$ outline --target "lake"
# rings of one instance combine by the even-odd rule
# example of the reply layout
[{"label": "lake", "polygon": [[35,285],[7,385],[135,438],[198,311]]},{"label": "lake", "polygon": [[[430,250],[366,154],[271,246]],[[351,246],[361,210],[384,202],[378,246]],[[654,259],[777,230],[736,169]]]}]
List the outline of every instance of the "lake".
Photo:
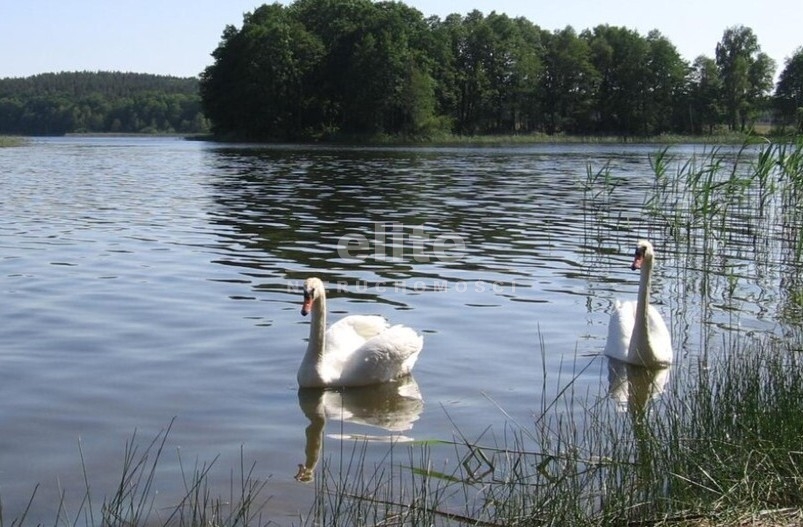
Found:
[{"label": "lake", "polygon": [[[674,200],[673,188],[658,188],[651,162],[662,148],[655,145],[547,145],[504,147],[359,147],[226,145],[169,138],[82,138],[35,138],[25,147],[0,149],[0,427],[0,497],[6,522],[21,514],[36,488],[30,521],[53,522],[63,493],[64,518],[76,517],[88,483],[95,506],[112,494],[123,471],[127,443],[142,450],[169,427],[154,482],[158,508],[177,503],[184,493],[183,478],[208,465],[212,495],[226,495],[242,464],[266,484],[266,514],[280,524],[300,523],[312,504],[315,486],[295,480],[299,466],[316,453],[305,429],[312,423],[323,448],[319,461],[364,441],[369,462],[384,462],[390,439],[443,440],[503,432],[512,421],[524,426],[571,380],[578,398],[604,399],[609,384],[604,348],[609,312],[615,299],[635,299],[639,276],[629,268],[637,239],[649,238],[658,252],[651,299],[670,323],[676,358],[673,375],[734,339],[781,335],[800,320],[799,271],[795,249],[800,223],[784,216],[784,205],[770,194],[759,209],[750,203],[726,210],[716,225],[675,226],[672,215],[688,203]],[[347,314],[379,314],[420,331],[426,340],[409,390],[421,397],[404,397],[380,387],[348,394],[299,392],[295,377],[309,333],[309,319],[301,316],[301,282],[314,275],[328,283],[330,321]],[[669,174],[712,149],[698,144],[670,147]],[[323,410],[343,416],[323,423],[315,418]],[[454,449],[443,450],[441,463],[454,466]],[[727,160],[737,149],[721,150]]]}]

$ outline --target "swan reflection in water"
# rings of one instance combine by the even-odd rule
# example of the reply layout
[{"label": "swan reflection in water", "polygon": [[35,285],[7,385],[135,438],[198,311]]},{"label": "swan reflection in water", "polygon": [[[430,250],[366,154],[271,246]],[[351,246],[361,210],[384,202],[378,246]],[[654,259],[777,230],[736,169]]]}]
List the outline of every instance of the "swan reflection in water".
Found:
[{"label": "swan reflection in water", "polygon": [[299,405],[310,423],[306,428],[305,463],[300,465],[295,479],[304,482],[312,481],[314,477],[314,470],[318,462],[323,444],[324,432],[327,419],[334,419],[346,422],[379,428],[392,434],[386,435],[329,435],[341,439],[358,439],[368,441],[408,441],[413,440],[401,433],[412,429],[414,422],[418,420],[423,409],[423,401],[419,387],[411,375],[392,382],[370,386],[335,389],[301,388],[298,392]]},{"label": "swan reflection in water", "polygon": [[664,392],[669,379],[670,367],[654,369],[626,363],[608,357],[608,368],[609,394],[616,403],[619,411],[629,411],[634,415],[642,415],[645,411],[650,400]]}]

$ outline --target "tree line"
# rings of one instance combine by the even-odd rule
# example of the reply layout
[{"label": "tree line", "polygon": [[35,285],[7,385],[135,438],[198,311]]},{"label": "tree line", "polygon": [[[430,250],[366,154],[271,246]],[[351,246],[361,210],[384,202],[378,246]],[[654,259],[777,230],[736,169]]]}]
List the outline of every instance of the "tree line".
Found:
[{"label": "tree line", "polygon": [[264,5],[244,15],[242,27],[226,26],[211,63],[200,76],[200,94],[204,110],[216,135],[241,138],[285,140],[371,134],[427,137],[437,134],[514,134],[518,133],[648,135],[668,133],[704,134],[726,129],[746,132],[760,118],[772,118],[778,126],[803,131],[803,47],[788,61],[775,88],[776,64],[761,50],[756,36],[748,26],[726,28],[712,58],[702,55],[689,64],[657,29],[645,35],[623,27],[601,25],[578,33],[571,27],[548,32],[526,19],[478,12],[428,18],[402,2],[361,0],[297,0],[289,5]]},{"label": "tree line", "polygon": [[182,78],[145,74],[114,72],[65,72],[42,74],[30,77],[0,79],[0,134],[41,135],[61,135],[68,133],[207,133],[210,125],[204,115],[201,105],[197,78]]}]

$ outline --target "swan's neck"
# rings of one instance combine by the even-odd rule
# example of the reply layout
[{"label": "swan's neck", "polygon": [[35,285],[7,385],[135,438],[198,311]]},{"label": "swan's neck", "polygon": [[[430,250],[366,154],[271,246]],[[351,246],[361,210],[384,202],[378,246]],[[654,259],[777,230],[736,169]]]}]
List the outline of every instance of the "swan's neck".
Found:
[{"label": "swan's neck", "polygon": [[325,345],[326,315],[326,299],[324,295],[320,295],[315,301],[312,306],[310,331],[308,345],[305,360],[317,363],[322,358]]},{"label": "swan's neck", "polygon": [[642,264],[641,268],[634,327],[630,342],[628,353],[631,358],[636,359],[640,362],[648,364],[654,360],[654,354],[649,341],[649,332],[648,309],[650,299],[649,297],[651,285],[652,260],[645,259]]}]

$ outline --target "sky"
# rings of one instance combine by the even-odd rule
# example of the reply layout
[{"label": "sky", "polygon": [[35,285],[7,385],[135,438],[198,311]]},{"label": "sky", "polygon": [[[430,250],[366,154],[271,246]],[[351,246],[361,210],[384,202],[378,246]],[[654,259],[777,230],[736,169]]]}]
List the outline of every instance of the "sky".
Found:
[{"label": "sky", "polygon": [[[251,0],[0,0],[0,77],[22,77],[43,73],[67,71],[119,71],[188,77],[197,75],[214,61],[210,55],[217,46],[226,24],[241,27],[244,14],[267,2]],[[673,43],[682,57],[690,62],[700,55],[714,56],[716,46],[727,27],[743,25],[752,29],[762,50],[776,61],[777,75],[782,70],[785,60],[803,45],[803,0],[676,0],[659,2],[646,0],[403,0],[426,15],[444,17],[453,13],[464,15],[475,9],[486,15],[493,11],[513,17],[523,16],[543,29],[551,31],[571,26],[579,32],[601,24],[628,27],[645,36],[655,28]]]}]

